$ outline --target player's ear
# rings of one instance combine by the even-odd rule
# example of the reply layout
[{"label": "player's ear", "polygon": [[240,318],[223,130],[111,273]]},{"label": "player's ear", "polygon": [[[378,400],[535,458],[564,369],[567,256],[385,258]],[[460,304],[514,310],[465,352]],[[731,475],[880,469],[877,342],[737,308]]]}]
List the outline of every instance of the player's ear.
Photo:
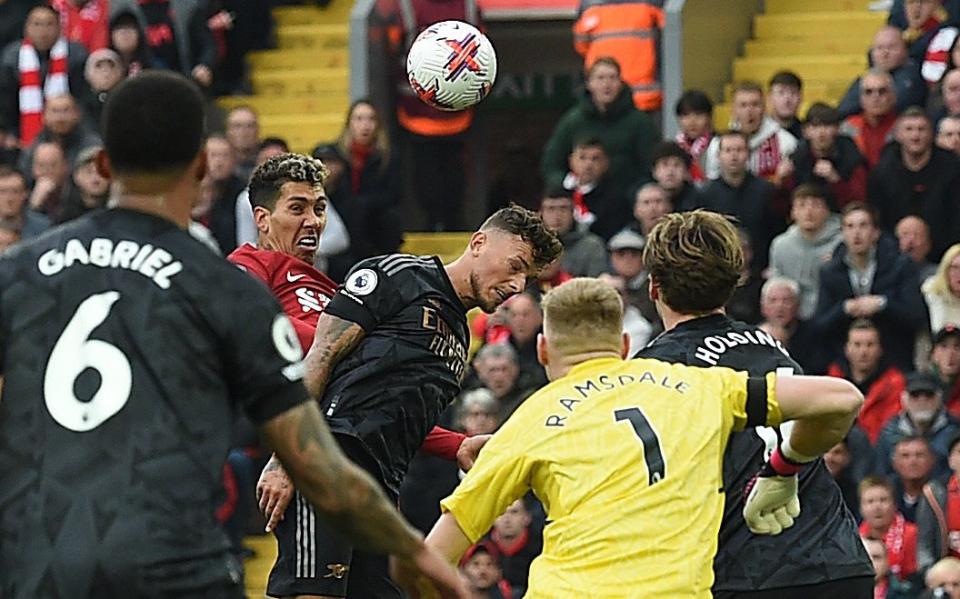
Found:
[{"label": "player's ear", "polygon": [[651,275],[648,279],[648,295],[651,301],[656,302],[659,298],[659,289]]},{"label": "player's ear", "polygon": [[96,155],[94,160],[97,173],[102,177],[106,179],[112,179],[112,172],[109,158],[106,153],[102,148]]},{"label": "player's ear", "polygon": [[191,166],[192,174],[196,182],[200,181],[207,175],[207,154],[204,148],[201,148],[194,160]]},{"label": "player's ear", "polygon": [[537,338],[537,344],[536,348],[537,354],[537,359],[540,364],[545,367],[549,365],[548,350],[548,343],[543,333],[538,333]]},{"label": "player's ear", "polygon": [[270,225],[270,218],[271,212],[263,206],[253,206],[253,217],[257,228],[260,233],[265,234],[269,233]]},{"label": "player's ear", "polygon": [[484,231],[476,231],[471,237],[468,246],[471,254],[474,256],[478,255],[481,247],[487,243],[488,237],[487,233]]},{"label": "player's ear", "polygon": [[630,347],[630,338],[629,333],[623,332],[622,334],[621,358],[626,359],[628,358]]}]

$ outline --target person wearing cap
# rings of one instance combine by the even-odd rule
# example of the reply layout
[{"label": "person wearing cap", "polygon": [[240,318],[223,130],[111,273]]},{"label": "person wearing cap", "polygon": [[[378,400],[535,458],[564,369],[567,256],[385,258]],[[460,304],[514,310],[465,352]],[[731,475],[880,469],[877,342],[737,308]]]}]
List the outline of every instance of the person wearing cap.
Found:
[{"label": "person wearing cap", "polygon": [[953,324],[948,324],[937,332],[933,337],[933,345],[930,358],[930,371],[937,376],[942,384],[944,401],[947,411],[954,416],[960,418],[960,327]]},{"label": "person wearing cap", "polygon": [[960,325],[960,243],[952,245],[946,250],[937,267],[936,273],[924,282],[921,289],[928,308],[930,323],[930,330],[935,332],[940,330],[948,324]]},{"label": "person wearing cap", "polygon": [[[607,245],[610,255],[610,270],[608,276],[608,282],[621,293],[626,306],[632,307],[640,313],[635,315],[630,309],[630,318],[635,322],[638,315],[647,323],[648,327],[639,326],[648,329],[646,339],[654,337],[664,329],[654,303],[650,300],[648,292],[648,276],[643,266],[642,255],[645,239],[638,233],[629,229],[625,229],[610,239]],[[641,344],[638,338],[636,342],[631,341],[631,353],[640,349],[645,343]]]},{"label": "person wearing cap", "polygon": [[92,146],[81,151],[73,167],[72,176],[72,185],[67,196],[54,217],[55,223],[63,223],[78,217],[90,211],[105,207],[109,198],[111,180],[105,177],[98,171],[95,163],[97,156],[102,149],[100,146]]},{"label": "person wearing cap", "polygon": [[832,205],[824,188],[816,183],[804,183],[795,188],[791,195],[791,209],[790,216],[793,223],[785,232],[775,237],[770,246],[769,266],[771,275],[789,278],[798,283],[800,292],[799,318],[809,320],[814,314],[817,304],[821,266],[829,260],[841,239],[839,218],[832,213]]},{"label": "person wearing cap", "polygon": [[936,464],[933,471],[934,478],[945,478],[949,473],[947,457],[951,440],[960,433],[960,422],[946,411],[942,398],[942,385],[938,377],[929,372],[918,371],[908,374],[906,388],[901,397],[902,408],[899,414],[890,419],[881,431],[876,445],[878,469],[887,476],[893,475],[892,457],[896,444],[905,437],[920,436],[925,438],[936,457]]},{"label": "person wearing cap", "polygon": [[483,539],[470,547],[465,553],[459,564],[460,573],[466,581],[472,598],[493,599],[509,599],[513,594],[510,585],[502,576],[502,570],[499,563],[500,555],[494,543],[487,539]]},{"label": "person wearing cap", "polygon": [[866,162],[852,139],[840,134],[841,117],[839,111],[825,103],[817,102],[808,109],[803,127],[803,138],[791,159],[795,169],[787,184],[789,188],[807,183],[815,183],[826,188],[836,206],[841,207],[851,201],[863,201],[866,196],[867,171]]},{"label": "person wearing cap", "polygon": [[595,277],[607,270],[608,258],[603,239],[588,231],[582,231],[576,225],[574,214],[574,203],[571,193],[561,187],[548,189],[541,200],[540,213],[546,227],[558,236],[563,246],[561,261],[562,268],[574,277],[586,276]]},{"label": "person wearing cap", "polygon": [[102,48],[91,53],[86,62],[84,76],[89,85],[89,90],[78,98],[89,126],[94,130],[99,130],[100,117],[108,93],[120,83],[126,76],[126,72],[119,54],[113,50],[106,48]]}]

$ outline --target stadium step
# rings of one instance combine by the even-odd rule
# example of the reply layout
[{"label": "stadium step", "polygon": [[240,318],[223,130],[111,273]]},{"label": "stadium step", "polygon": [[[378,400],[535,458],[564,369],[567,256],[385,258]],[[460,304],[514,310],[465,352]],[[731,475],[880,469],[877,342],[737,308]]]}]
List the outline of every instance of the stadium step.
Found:
[{"label": "stadium step", "polygon": [[865,56],[867,51],[862,38],[850,37],[838,37],[834,38],[780,39],[752,40],[746,40],[745,45],[745,57],[757,57],[811,55],[829,56],[855,54]]},{"label": "stadium step", "polygon": [[349,82],[348,69],[297,69],[253,72],[252,78],[254,89],[257,94],[278,95],[286,95],[343,94],[348,88]]},{"label": "stadium step", "polygon": [[409,233],[404,234],[404,241],[400,252],[418,255],[438,255],[445,263],[454,260],[462,254],[470,239],[471,233]]},{"label": "stadium step", "polygon": [[875,32],[886,23],[887,13],[828,11],[830,12],[804,12],[792,14],[765,14],[757,15],[754,20],[754,34],[756,39],[777,39],[850,37],[870,40]]},{"label": "stadium step", "polygon": [[870,0],[764,0],[766,14],[776,14],[812,12],[843,11],[856,11],[862,13],[866,12],[871,2]]},{"label": "stadium step", "polygon": [[278,7],[273,10],[274,20],[279,27],[292,25],[323,24],[340,21],[347,22],[353,4],[349,2],[334,2],[325,9],[321,9],[315,6],[292,6]]},{"label": "stadium step", "polygon": [[792,70],[803,79],[824,81],[839,80],[850,80],[861,74],[868,68],[866,54],[851,54],[832,56],[783,56],[740,58],[734,59],[733,75],[735,80],[751,79],[764,83],[775,73],[782,70]]},{"label": "stadium step", "polygon": [[332,67],[347,67],[349,63],[349,53],[347,48],[327,48],[323,49],[289,50],[272,50],[252,52],[247,57],[249,62],[254,69],[261,70],[279,70]]},{"label": "stadium step", "polygon": [[333,93],[322,95],[289,95],[229,96],[218,99],[220,106],[227,110],[237,106],[250,106],[260,115],[286,115],[297,114],[338,113],[345,119],[345,108],[349,103],[349,97],[346,91],[342,93]]},{"label": "stadium step", "polygon": [[277,28],[277,34],[279,48],[284,50],[339,49],[344,49],[348,47],[349,41],[349,24],[345,21],[341,23],[285,25]]},{"label": "stadium step", "polygon": [[302,114],[284,115],[265,115],[260,118],[262,136],[279,137],[285,139],[293,151],[307,153],[319,143],[328,143],[334,141],[338,136],[343,126],[343,116],[339,114],[325,113],[307,115]]}]

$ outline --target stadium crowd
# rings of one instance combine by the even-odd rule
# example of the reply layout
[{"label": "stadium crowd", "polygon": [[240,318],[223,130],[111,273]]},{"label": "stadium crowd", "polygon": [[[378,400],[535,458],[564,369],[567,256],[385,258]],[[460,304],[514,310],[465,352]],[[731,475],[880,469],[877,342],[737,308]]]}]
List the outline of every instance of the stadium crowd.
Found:
[{"label": "stadium crowd", "polygon": [[[691,88],[661,118],[676,118],[679,132],[674,139],[660,139],[650,95],[624,84],[619,61],[606,55],[588,59],[583,96],[560,120],[541,153],[541,215],[564,244],[564,257],[494,313],[471,320],[476,350],[461,394],[441,422],[470,436],[494,432],[527,397],[547,381],[534,349],[542,321],[539,296],[575,276],[603,277],[621,293],[633,353],[664,329],[647,292],[641,253],[647,233],[665,213],[704,208],[737,217],[747,261],[739,290],[726,309],[732,317],[758,325],[810,373],[842,377],[854,382],[867,397],[855,428],[824,458],[858,523],[877,572],[877,598],[910,599],[940,590],[960,599],[960,30],[960,3],[950,0],[897,0],[869,49],[871,67],[853,82],[837,107],[816,101],[801,115],[803,80],[786,70],[764,82],[740,81],[733,86],[730,129],[713,131],[713,105],[706,93]],[[110,183],[97,172],[98,118],[106,96],[122,80],[150,68],[177,69],[212,95],[244,91],[243,54],[269,44],[269,2],[92,0],[6,1],[0,10],[0,250],[109,203]],[[360,100],[351,105],[340,137],[320,142],[312,153],[327,165],[328,220],[318,254],[318,266],[337,282],[362,258],[397,251],[402,242],[401,168],[384,119],[372,103]],[[256,111],[242,106],[225,114],[223,131],[211,133],[206,146],[209,165],[190,231],[223,256],[258,237],[245,187],[254,167],[289,149],[283,139],[261,137]],[[471,548],[461,566],[477,598],[520,597],[525,589],[528,565],[539,552],[545,513],[532,495],[511,505],[485,540]],[[250,427],[239,423],[236,446],[225,469],[225,503],[218,516],[236,541],[260,526],[252,489],[265,457]],[[459,482],[457,464],[419,454],[408,472],[400,502],[410,520],[426,532],[439,515],[439,503]],[[706,350],[720,354],[742,340],[718,337]]]}]

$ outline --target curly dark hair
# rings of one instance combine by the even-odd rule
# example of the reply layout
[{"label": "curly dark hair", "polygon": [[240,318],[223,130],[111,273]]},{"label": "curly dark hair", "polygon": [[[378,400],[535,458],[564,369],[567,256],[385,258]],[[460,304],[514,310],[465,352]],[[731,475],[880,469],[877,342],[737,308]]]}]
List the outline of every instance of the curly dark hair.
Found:
[{"label": "curly dark hair", "polygon": [[650,231],[643,252],[643,263],[660,292],[662,301],[672,309],[682,314],[696,315],[709,312],[725,305],[736,289],[745,262],[736,225],[727,217],[704,209],[688,212],[668,214]]},{"label": "curly dark hair", "polygon": [[531,246],[534,263],[538,270],[553,262],[561,255],[563,248],[559,239],[556,235],[545,227],[539,214],[514,203],[497,211],[486,220],[481,227],[481,231],[495,229],[519,236]]},{"label": "curly dark hair", "polygon": [[275,206],[281,187],[287,182],[306,183],[310,184],[315,188],[322,188],[328,172],[320,160],[303,154],[285,153],[271,158],[256,168],[251,177],[249,185],[249,199],[252,206],[260,206],[272,212]]}]

